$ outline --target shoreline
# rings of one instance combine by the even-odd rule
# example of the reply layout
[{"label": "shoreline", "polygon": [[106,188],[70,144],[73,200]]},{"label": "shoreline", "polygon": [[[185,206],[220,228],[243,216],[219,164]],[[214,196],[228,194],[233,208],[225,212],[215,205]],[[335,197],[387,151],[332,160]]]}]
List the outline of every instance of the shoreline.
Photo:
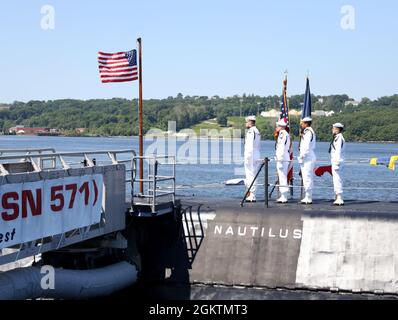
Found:
[{"label": "shoreline", "polygon": [[[131,138],[138,139],[138,136],[111,136],[89,135],[70,136],[66,135],[49,136],[37,135],[0,135],[0,140],[2,136],[3,137],[27,137],[50,138],[123,138],[123,139],[127,138]],[[190,139],[203,140],[220,140],[237,141],[241,141],[245,138],[239,138],[221,137],[223,136],[217,137],[200,137],[178,136],[173,136],[169,137],[161,136],[144,136],[144,140],[163,139],[173,138],[179,141],[184,141],[189,137]],[[346,141],[349,143],[356,143],[367,144],[365,143],[374,144],[397,144],[398,146],[398,141]],[[269,141],[274,142],[274,140],[268,139],[262,139],[262,141]],[[331,142],[327,140],[324,141],[320,140],[316,142]],[[298,142],[298,140],[293,140],[293,142]]]}]

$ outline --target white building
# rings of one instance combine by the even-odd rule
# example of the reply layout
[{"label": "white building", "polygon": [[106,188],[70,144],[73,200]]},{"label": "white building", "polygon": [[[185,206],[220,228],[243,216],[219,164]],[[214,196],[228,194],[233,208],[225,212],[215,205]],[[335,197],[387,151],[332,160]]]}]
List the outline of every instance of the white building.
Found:
[{"label": "white building", "polygon": [[278,118],[280,113],[281,112],[274,109],[270,109],[272,110],[266,111],[261,112],[261,116],[265,118]]},{"label": "white building", "polygon": [[17,126],[9,128],[9,133],[17,133],[22,130],[23,132],[24,125],[17,125]]},{"label": "white building", "polygon": [[359,105],[360,103],[360,101],[347,101],[344,103],[345,107],[346,107],[351,105],[355,107]]},{"label": "white building", "polygon": [[326,112],[326,117],[329,117],[333,115],[334,114],[336,113],[332,110],[333,111]]},{"label": "white building", "polygon": [[322,110],[317,110],[313,112],[312,111],[312,116],[323,117],[327,116],[326,115],[326,111]]},{"label": "white building", "polygon": [[299,110],[291,109],[293,110],[289,110],[289,116],[301,116],[301,111]]},{"label": "white building", "polygon": [[[280,111],[278,110],[272,109],[272,110],[261,112],[261,116],[265,118],[278,118],[280,114]],[[327,117],[331,116],[336,112],[332,111],[317,110],[312,112],[312,115],[318,117]],[[301,115],[301,110],[297,110],[294,109],[290,110],[289,111],[289,116],[295,116],[300,117]]]},{"label": "white building", "polygon": [[313,112],[312,111],[312,116],[321,117],[329,117],[331,116],[336,112],[332,111],[317,110]]}]

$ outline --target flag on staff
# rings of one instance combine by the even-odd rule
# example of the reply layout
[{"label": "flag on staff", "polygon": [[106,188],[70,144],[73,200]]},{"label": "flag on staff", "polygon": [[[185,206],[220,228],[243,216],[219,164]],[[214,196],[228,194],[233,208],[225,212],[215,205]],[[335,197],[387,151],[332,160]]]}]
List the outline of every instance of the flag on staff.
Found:
[{"label": "flag on staff", "polygon": [[[283,82],[283,87],[282,98],[280,116],[280,121],[282,118],[287,125],[285,130],[290,134],[289,110],[287,99],[287,76],[286,76]],[[293,162],[289,162],[288,173],[288,183],[292,182],[293,178]],[[293,160],[293,154],[292,141],[289,149],[290,159],[291,160]]]},{"label": "flag on staff", "polygon": [[142,78],[142,42],[141,38],[137,38],[137,50],[134,49],[129,51],[112,53],[98,52],[98,63],[100,75],[102,83],[121,82],[125,82],[138,80],[138,125],[139,147],[139,173],[140,195],[144,193],[143,176],[144,171],[143,168],[143,101]]},{"label": "flag on staff", "polygon": [[133,81],[138,79],[137,61],[137,51],[135,50],[125,52],[111,53],[98,52],[98,62],[100,75],[102,83],[118,82],[122,82]]},{"label": "flag on staff", "polygon": [[307,76],[306,86],[306,90],[304,100],[304,104],[302,109],[301,118],[302,119],[306,118],[307,117],[311,117],[312,110],[311,109],[311,97],[310,88],[309,79]]},{"label": "flag on staff", "polygon": [[288,111],[289,113],[287,102],[287,97],[286,93],[287,87],[287,78],[285,78],[285,80],[283,82],[283,89],[281,106],[280,115],[280,119],[283,119],[286,124],[287,124],[286,129],[288,133],[290,129],[289,124],[289,120]]}]

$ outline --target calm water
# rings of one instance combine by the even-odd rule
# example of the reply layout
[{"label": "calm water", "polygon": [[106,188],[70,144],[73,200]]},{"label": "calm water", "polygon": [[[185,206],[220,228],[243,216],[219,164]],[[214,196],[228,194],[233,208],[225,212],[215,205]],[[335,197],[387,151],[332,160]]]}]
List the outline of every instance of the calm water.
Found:
[{"label": "calm water", "polygon": [[[179,163],[177,167],[177,190],[179,195],[203,197],[226,198],[240,198],[244,192],[244,186],[224,186],[224,180],[243,177],[243,165],[241,157],[243,152],[243,142],[239,140],[222,142],[212,141],[207,143],[199,140],[194,140],[187,144],[183,141],[176,141],[176,147]],[[369,143],[365,144],[353,143],[346,143],[346,158],[347,162],[344,173],[345,187],[345,199],[383,200],[398,201],[398,170],[392,171],[383,166],[373,167],[369,165],[369,158],[374,157],[388,157],[398,153],[398,144],[381,144]],[[133,149],[138,151],[138,139],[121,137],[105,138],[78,138],[56,137],[16,136],[0,136],[0,149],[33,148],[54,148],[58,151],[73,151]],[[315,177],[315,185],[314,198],[333,198],[332,179],[328,174],[321,177]],[[318,160],[317,165],[327,165],[329,157],[328,151],[329,143],[318,143],[316,152]],[[274,158],[274,141],[262,141],[262,156]],[[157,152],[162,154],[172,150],[164,140],[157,140]],[[276,174],[275,164],[271,162],[270,169],[270,181],[274,182]],[[155,144],[152,140],[145,140],[145,149],[154,148]],[[295,163],[296,186],[300,184],[298,173],[298,164]],[[259,186],[258,198],[263,198],[262,186]],[[297,142],[293,147],[296,156],[298,147]],[[299,198],[299,189],[295,189],[295,196]],[[265,181],[261,174],[259,182]]]}]

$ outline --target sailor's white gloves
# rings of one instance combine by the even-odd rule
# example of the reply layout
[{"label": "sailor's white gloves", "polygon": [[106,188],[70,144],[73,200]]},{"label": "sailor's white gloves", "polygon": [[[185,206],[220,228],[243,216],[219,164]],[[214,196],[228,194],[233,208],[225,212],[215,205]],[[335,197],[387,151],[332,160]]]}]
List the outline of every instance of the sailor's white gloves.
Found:
[{"label": "sailor's white gloves", "polygon": [[339,170],[340,166],[340,163],[338,162],[333,162],[332,165],[333,169],[338,170]]},{"label": "sailor's white gloves", "polygon": [[[297,159],[299,164],[303,164],[304,162],[304,157],[298,156]],[[282,159],[278,159],[275,155],[274,160],[277,162],[281,162],[285,161]],[[337,168],[341,165],[338,163],[336,163],[332,165],[336,166]]]}]

